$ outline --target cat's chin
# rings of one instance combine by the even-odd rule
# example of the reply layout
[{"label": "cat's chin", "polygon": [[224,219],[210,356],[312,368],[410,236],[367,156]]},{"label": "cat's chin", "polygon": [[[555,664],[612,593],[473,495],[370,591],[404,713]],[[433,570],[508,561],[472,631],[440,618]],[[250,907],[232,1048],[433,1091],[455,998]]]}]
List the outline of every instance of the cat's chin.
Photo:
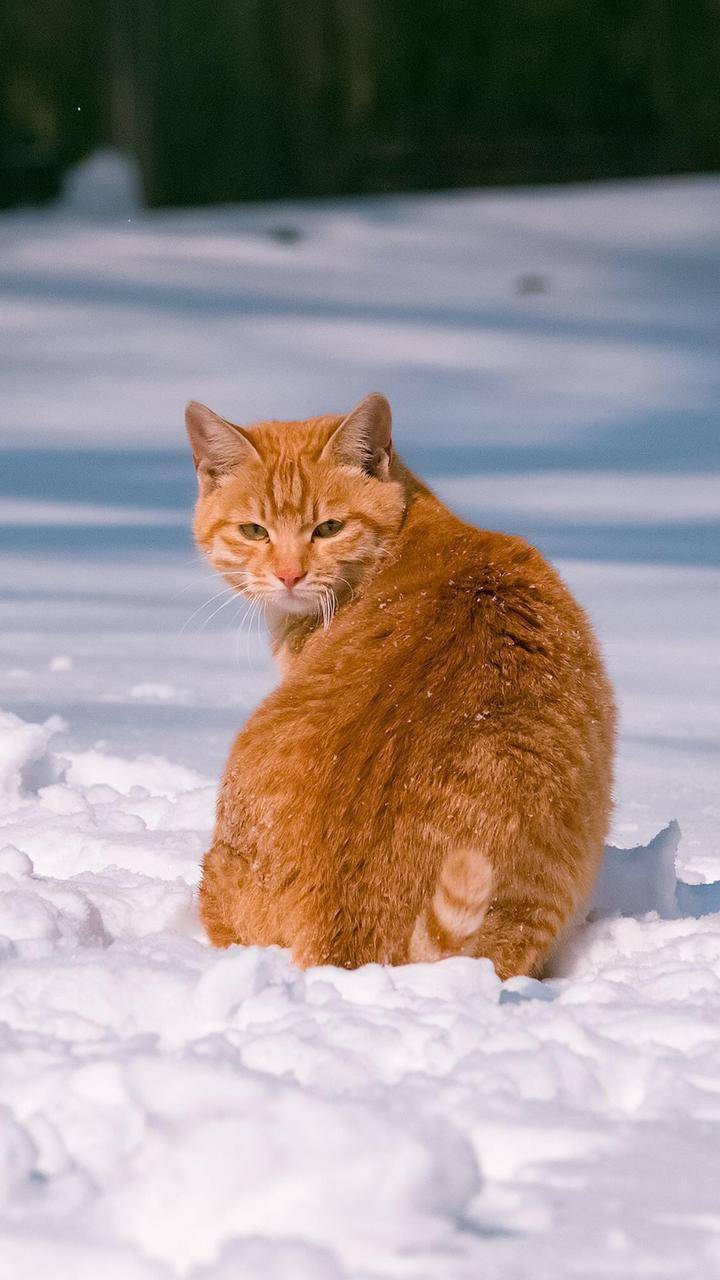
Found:
[{"label": "cat's chin", "polygon": [[293,616],[316,614],[320,613],[319,597],[313,593],[302,594],[293,592],[281,593],[273,592],[270,596],[266,597],[268,609],[281,616],[286,615],[295,615]]}]

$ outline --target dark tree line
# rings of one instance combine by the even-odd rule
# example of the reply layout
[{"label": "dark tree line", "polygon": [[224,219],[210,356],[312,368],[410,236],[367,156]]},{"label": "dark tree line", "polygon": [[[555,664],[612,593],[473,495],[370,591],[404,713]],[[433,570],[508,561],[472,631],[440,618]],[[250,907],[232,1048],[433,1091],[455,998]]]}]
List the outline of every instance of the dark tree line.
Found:
[{"label": "dark tree line", "polygon": [[106,142],[130,148],[138,156],[148,204],[183,204],[256,198],[720,169],[720,0],[361,0],[4,0],[0,48],[0,203],[53,195],[64,167]]}]

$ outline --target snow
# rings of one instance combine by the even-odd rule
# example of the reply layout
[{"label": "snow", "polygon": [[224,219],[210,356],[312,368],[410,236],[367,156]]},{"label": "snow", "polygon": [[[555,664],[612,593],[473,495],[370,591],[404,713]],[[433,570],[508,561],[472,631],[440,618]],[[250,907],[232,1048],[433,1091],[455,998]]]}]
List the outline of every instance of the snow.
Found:
[{"label": "snow", "polygon": [[[0,455],[0,1112],[0,1280],[96,1280],[385,1280],[507,1280],[568,1276],[702,1280],[720,1273],[720,848],[718,844],[720,529],[716,265],[720,239],[720,181],[714,178],[153,214],[113,206],[111,163],[107,201],[94,207],[92,172],[73,207],[0,217],[3,451]],[[257,620],[226,596],[193,554],[187,526],[194,480],[180,425],[184,399],[197,396],[232,417],[293,416],[349,405],[374,386],[394,400],[400,452],[470,519],[529,535],[555,560],[594,618],[618,692],[622,719],[614,825],[589,918],[561,947],[544,982],[521,978],[501,984],[488,963],[459,958],[434,966],[296,971],[280,949],[209,949],[198,925],[194,894],[212,820],[217,779],[233,733],[276,678]]]},{"label": "snow", "polygon": [[61,196],[57,204],[58,210],[72,215],[94,219],[108,218],[112,221],[138,213],[141,206],[142,186],[139,168],[133,157],[108,148],[97,151],[70,168],[65,174]]}]

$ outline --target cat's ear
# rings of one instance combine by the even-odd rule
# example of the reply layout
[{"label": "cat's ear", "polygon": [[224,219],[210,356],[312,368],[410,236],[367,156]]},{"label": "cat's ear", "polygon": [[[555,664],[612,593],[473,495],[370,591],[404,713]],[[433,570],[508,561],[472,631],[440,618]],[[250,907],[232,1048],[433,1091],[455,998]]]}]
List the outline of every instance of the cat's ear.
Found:
[{"label": "cat's ear", "polygon": [[236,469],[252,459],[258,460],[259,455],[253,443],[242,429],[228,422],[200,403],[191,400],[186,407],[185,419],[200,487],[212,487],[223,475]]},{"label": "cat's ear", "polygon": [[388,400],[380,393],[371,393],[362,400],[343,420],[333,432],[322,451],[322,457],[332,456],[338,461],[361,467],[368,474],[382,480],[388,479],[390,461],[392,454],[392,415]]}]

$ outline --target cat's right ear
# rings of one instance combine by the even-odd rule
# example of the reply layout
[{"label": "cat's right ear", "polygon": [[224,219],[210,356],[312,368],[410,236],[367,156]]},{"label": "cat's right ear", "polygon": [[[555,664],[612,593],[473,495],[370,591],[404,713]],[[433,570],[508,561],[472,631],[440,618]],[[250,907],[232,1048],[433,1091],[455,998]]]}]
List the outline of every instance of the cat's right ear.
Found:
[{"label": "cat's right ear", "polygon": [[190,401],[186,408],[185,419],[200,487],[210,488],[217,484],[221,477],[238,468],[253,458],[257,460],[259,455],[253,443],[243,429],[229,422],[198,402]]}]

